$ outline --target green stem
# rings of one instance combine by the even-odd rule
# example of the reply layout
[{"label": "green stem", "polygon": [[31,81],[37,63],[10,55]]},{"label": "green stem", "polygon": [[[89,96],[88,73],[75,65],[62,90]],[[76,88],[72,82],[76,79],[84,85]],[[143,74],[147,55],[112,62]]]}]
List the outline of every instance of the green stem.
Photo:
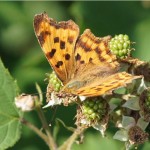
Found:
[{"label": "green stem", "polygon": [[83,132],[85,128],[84,128],[78,127],[80,128],[77,128],[71,136],[57,149],[60,150],[71,150],[71,147],[75,141],[78,136]]},{"label": "green stem", "polygon": [[42,93],[40,86],[36,83],[36,88],[39,94],[39,99],[36,100],[36,110],[41,121],[43,127],[45,131],[48,138],[48,143],[50,144],[48,144],[50,149],[52,150],[56,150],[57,147],[53,137],[52,137],[49,126],[46,119],[42,109],[41,108],[41,103],[43,102],[43,98]]},{"label": "green stem", "polygon": [[51,150],[56,150],[57,147],[53,137],[52,137],[49,126],[48,127],[47,121],[41,108],[40,103],[38,106],[38,103],[36,109],[40,119],[42,123],[42,125],[45,131],[48,138],[49,146]]},{"label": "green stem", "polygon": [[44,140],[47,145],[49,145],[48,139],[46,135],[41,132],[38,128],[23,118],[21,119],[21,123],[27,126],[28,127],[33,131],[40,137]]}]

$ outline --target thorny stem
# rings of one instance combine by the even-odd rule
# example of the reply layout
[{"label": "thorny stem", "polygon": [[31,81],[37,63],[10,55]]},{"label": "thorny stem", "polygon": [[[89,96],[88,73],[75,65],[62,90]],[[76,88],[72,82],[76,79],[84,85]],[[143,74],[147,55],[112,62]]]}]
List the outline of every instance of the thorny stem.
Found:
[{"label": "thorny stem", "polygon": [[23,118],[21,119],[21,123],[25,125],[31,129],[33,131],[40,137],[44,140],[47,145],[49,145],[48,139],[46,135],[43,133],[35,126],[34,125]]},{"label": "thorny stem", "polygon": [[59,147],[58,150],[71,150],[71,147],[72,145],[75,141],[78,136],[83,132],[85,128],[79,127],[74,131],[74,133],[62,144],[63,145]]},{"label": "thorny stem", "polygon": [[48,125],[46,119],[39,103],[36,108],[37,112],[42,123],[42,125],[45,131],[48,138],[48,144],[49,142],[48,146],[49,146],[51,150],[56,150],[56,146],[57,147],[53,137],[52,137],[49,126]]}]

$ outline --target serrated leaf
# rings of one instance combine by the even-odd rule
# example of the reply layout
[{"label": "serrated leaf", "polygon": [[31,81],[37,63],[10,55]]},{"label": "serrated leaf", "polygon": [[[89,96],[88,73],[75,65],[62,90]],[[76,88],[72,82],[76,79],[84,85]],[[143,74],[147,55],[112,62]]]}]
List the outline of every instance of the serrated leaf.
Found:
[{"label": "serrated leaf", "polygon": [[16,83],[12,78],[9,73],[4,67],[2,62],[0,59],[0,150],[3,150],[14,145],[19,139],[21,134],[21,127],[20,118],[21,118],[23,114],[17,109],[14,103],[15,96],[17,96],[19,91]]}]

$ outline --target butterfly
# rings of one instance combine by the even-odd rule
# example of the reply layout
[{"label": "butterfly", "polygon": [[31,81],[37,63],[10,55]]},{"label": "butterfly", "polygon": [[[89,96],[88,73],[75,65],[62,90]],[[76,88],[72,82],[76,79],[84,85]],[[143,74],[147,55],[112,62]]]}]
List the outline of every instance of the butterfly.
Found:
[{"label": "butterfly", "polygon": [[62,91],[76,95],[81,96],[91,97],[98,96],[109,93],[118,88],[126,86],[127,83],[131,83],[135,79],[142,77],[140,76],[135,76],[128,73],[124,71],[120,72],[120,65],[115,55],[111,53],[108,44],[111,38],[110,36],[102,37],[95,37],[93,33],[88,29],[85,30],[82,35],[79,36],[79,28],[77,24],[72,20],[57,22],[53,19],[48,17],[46,13],[35,15],[34,20],[34,28],[36,36],[43,51],[48,61],[55,72],[57,76],[62,82],[64,86],[63,87]]}]

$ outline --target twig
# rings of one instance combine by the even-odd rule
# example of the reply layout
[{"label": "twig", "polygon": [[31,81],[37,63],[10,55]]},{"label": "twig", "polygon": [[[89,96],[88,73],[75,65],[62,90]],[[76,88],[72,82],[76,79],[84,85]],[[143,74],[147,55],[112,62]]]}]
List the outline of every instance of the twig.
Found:
[{"label": "twig", "polygon": [[78,127],[80,128],[77,128],[74,132],[62,145],[62,146],[59,147],[58,150],[71,150],[71,147],[72,145],[75,141],[78,136],[83,132],[85,128]]},{"label": "twig", "polygon": [[39,117],[42,123],[42,125],[45,131],[48,138],[49,146],[51,150],[56,150],[57,147],[53,137],[52,137],[49,126],[48,125],[46,119],[42,110],[40,106],[41,105],[37,105],[36,109]]},{"label": "twig", "polygon": [[44,140],[47,145],[49,145],[49,142],[47,136],[43,133],[35,126],[34,125],[23,118],[21,119],[21,123],[27,126],[28,127],[33,131],[40,137]]}]

